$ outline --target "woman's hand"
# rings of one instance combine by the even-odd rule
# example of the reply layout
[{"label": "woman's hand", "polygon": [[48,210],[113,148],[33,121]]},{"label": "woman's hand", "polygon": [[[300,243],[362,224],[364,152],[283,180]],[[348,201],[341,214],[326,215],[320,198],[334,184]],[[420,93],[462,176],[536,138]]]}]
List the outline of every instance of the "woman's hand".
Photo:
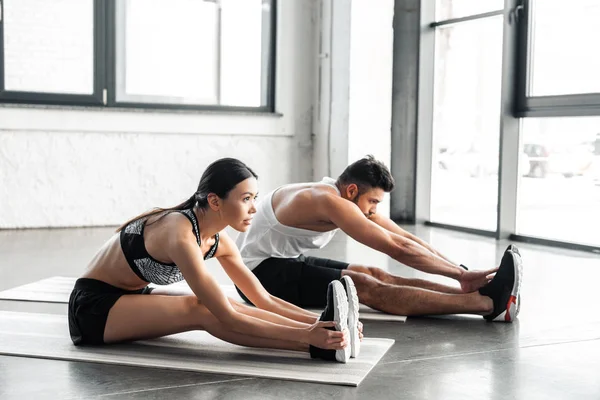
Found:
[{"label": "woman's hand", "polygon": [[363,326],[362,322],[358,321],[357,325],[359,334],[359,338],[361,342],[364,336],[363,333]]},{"label": "woman's hand", "polygon": [[335,328],[335,322],[331,321],[321,321],[314,324],[308,328],[308,342],[309,344],[319,348],[331,350],[339,350],[345,348],[349,343],[349,335],[347,330],[342,332],[325,328]]}]

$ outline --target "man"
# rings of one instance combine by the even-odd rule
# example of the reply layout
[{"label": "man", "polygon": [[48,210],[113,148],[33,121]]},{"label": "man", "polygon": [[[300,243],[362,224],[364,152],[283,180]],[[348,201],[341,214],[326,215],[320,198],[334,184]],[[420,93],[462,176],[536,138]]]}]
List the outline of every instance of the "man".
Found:
[{"label": "man", "polygon": [[[348,275],[354,281],[360,302],[372,308],[388,313],[407,316],[464,313],[479,314],[491,321],[513,321],[518,312],[522,265],[519,251],[512,245],[508,247],[501,261],[500,267],[484,271],[470,271],[464,266],[455,264],[419,238],[403,230],[388,218],[376,213],[378,204],[383,200],[385,193],[394,190],[394,180],[386,166],[369,155],[347,167],[337,180],[325,178],[320,182],[285,185],[268,194],[258,203],[251,227],[236,240],[244,261],[271,294],[301,307],[320,307],[324,305],[329,282]],[[324,247],[339,229],[359,242],[386,254],[399,262],[424,272],[441,275],[455,279],[461,287],[452,287],[419,279],[409,279],[392,275],[379,268],[313,257],[303,256],[305,251]]]}]

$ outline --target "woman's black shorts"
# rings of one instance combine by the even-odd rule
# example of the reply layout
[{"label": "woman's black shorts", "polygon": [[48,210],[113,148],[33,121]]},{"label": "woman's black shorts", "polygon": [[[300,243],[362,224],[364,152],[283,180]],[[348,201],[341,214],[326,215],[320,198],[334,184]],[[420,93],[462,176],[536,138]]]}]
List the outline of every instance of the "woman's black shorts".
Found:
[{"label": "woman's black shorts", "polygon": [[139,290],[131,291],[118,288],[104,282],[95,279],[81,278],[76,281],[73,291],[70,296],[68,307],[68,318],[70,334],[72,340],[75,345],[91,344],[94,345],[104,344],[104,332],[107,319],[110,310],[117,301],[122,295],[133,294],[148,294],[153,290],[149,286]]}]

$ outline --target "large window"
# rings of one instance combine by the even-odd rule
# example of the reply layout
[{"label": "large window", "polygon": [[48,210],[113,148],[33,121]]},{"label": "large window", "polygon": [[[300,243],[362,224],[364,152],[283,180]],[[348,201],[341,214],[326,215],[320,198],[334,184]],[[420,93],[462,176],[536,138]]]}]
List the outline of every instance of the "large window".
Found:
[{"label": "large window", "polygon": [[520,236],[600,248],[600,237],[597,233],[600,222],[600,74],[600,55],[596,50],[600,30],[597,19],[600,14],[600,3],[593,0],[575,0],[567,2],[540,0],[523,1],[524,13],[519,22],[521,50],[517,77],[521,82],[516,111],[517,115],[524,117],[521,121],[521,170],[525,175],[519,179],[516,227],[516,233]]},{"label": "large window", "polygon": [[[421,206],[429,206],[429,213],[424,212],[430,224],[505,238],[600,252],[600,100],[600,52],[596,51],[600,30],[597,20],[600,15],[600,2],[593,0],[575,0],[567,2],[556,0],[426,0],[422,13],[433,21],[430,25],[433,30],[422,36],[421,62],[433,57],[433,68],[421,82],[426,89],[433,82],[432,98],[420,99],[422,116],[431,114],[431,126],[422,123],[419,133],[423,147],[419,148],[419,156],[431,163],[430,191],[423,191]],[[431,154],[424,152],[431,142]]]},{"label": "large window", "polygon": [[[496,231],[498,186],[500,102],[503,16],[493,16],[464,22],[436,27],[435,68],[431,198],[430,218],[432,222],[490,231]],[[455,15],[450,9],[446,14]]]},{"label": "large window", "polygon": [[78,104],[109,106],[230,109],[273,111],[274,69],[274,0],[52,0],[2,0],[3,17],[0,21],[0,101],[8,102]]},{"label": "large window", "polygon": [[525,118],[522,124],[522,153],[524,158],[523,171],[525,175],[521,179],[519,187],[517,222],[517,234],[559,241],[592,245],[600,247],[600,164],[600,117],[582,117],[578,118]]}]

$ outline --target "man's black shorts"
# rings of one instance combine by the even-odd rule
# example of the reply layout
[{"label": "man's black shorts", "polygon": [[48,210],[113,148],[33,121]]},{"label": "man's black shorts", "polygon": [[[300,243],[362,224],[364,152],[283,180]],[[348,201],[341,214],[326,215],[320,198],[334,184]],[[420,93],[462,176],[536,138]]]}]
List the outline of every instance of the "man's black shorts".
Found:
[{"label": "man's black shorts", "polygon": [[[272,295],[303,308],[320,308],[326,306],[326,299],[327,289],[330,282],[341,278],[341,272],[348,267],[349,263],[302,255],[297,258],[270,258],[263,261],[252,271],[268,292]],[[238,293],[246,302],[251,303],[238,288]]]}]

